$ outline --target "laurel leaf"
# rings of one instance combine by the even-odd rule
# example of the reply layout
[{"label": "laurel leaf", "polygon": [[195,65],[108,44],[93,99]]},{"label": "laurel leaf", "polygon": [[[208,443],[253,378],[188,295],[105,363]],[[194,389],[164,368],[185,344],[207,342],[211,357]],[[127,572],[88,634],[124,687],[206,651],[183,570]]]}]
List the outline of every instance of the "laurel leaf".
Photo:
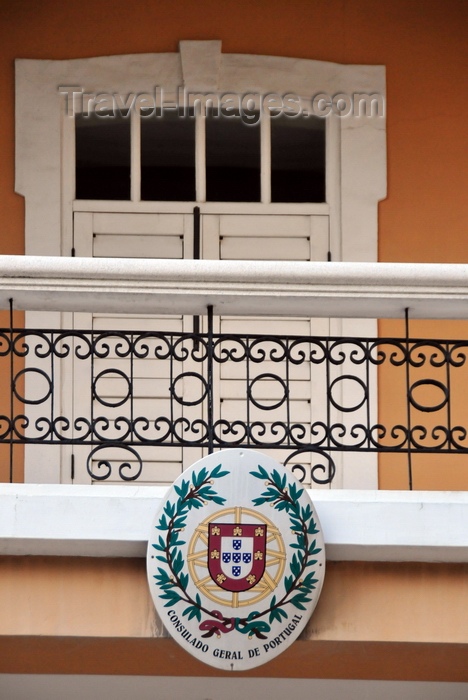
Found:
[{"label": "laurel leaf", "polygon": [[189,491],[190,485],[188,481],[183,480],[181,486],[174,485],[174,489],[177,494],[179,495],[180,499],[184,499],[188,493]]},{"label": "laurel leaf", "polygon": [[168,524],[165,515],[162,515],[160,519],[158,524],[157,529],[163,530],[167,530],[168,528]]},{"label": "laurel leaf", "polygon": [[[274,469],[271,476],[272,480],[277,488],[281,490],[285,487],[282,484],[282,478],[278,471]],[[283,482],[286,483],[286,482],[287,481]]]},{"label": "laurel leaf", "polygon": [[173,591],[166,591],[165,593],[159,596],[162,599],[168,600],[168,602],[163,606],[165,607],[169,607],[183,599],[181,597],[177,592]]},{"label": "laurel leaf", "polygon": [[211,496],[216,495],[214,490],[207,486],[203,486],[205,487],[200,488],[197,494],[200,498],[206,499],[210,499]]},{"label": "laurel leaf", "polygon": [[208,470],[204,467],[197,473],[199,474],[195,473],[192,475],[192,482],[195,487],[199,486],[204,482],[208,475]]},{"label": "laurel leaf", "polygon": [[194,617],[196,617],[199,622],[201,621],[201,614],[200,610],[197,607],[193,606],[190,609],[190,614],[189,612],[188,620],[190,620]]},{"label": "laurel leaf", "polygon": [[309,549],[308,554],[310,555],[314,555],[319,553],[323,550],[320,548],[315,548],[313,549]]},{"label": "laurel leaf", "polygon": [[173,562],[173,566],[172,567],[174,571],[175,574],[179,574],[183,567],[183,560],[181,552],[179,550]]},{"label": "laurel leaf", "polygon": [[275,621],[275,620],[280,621],[282,620],[281,616],[279,612],[279,609],[272,610],[269,616],[269,623],[271,623]]},{"label": "laurel leaf", "polygon": [[158,566],[158,571],[159,573],[154,575],[153,577],[159,581],[159,582],[164,583],[170,582],[170,578],[166,571],[159,567]]},{"label": "laurel leaf", "polygon": [[256,498],[252,501],[254,505],[258,506],[264,504],[266,501],[266,499],[262,497],[258,497],[260,498]]},{"label": "laurel leaf", "polygon": [[225,498],[218,496],[213,496],[211,500],[215,503],[223,506],[226,500]]},{"label": "laurel leaf", "polygon": [[300,572],[300,564],[298,558],[296,554],[294,554],[292,560],[291,559],[290,569],[295,578],[296,577],[298,576]]},{"label": "laurel leaf", "polygon": [[301,532],[302,530],[302,523],[298,520],[294,518],[290,518],[291,528],[294,530]]},{"label": "laurel leaf", "polygon": [[174,516],[175,512],[175,505],[168,502],[167,502],[164,508],[164,511],[166,514],[170,519]]},{"label": "laurel leaf", "polygon": [[275,505],[275,509],[279,511],[286,510],[288,509],[288,505],[290,505],[285,501],[280,501]]},{"label": "laurel leaf", "polygon": [[250,472],[250,475],[254,476],[256,478],[264,480],[268,480],[269,476],[265,469],[259,465],[258,466],[258,473],[254,472]]},{"label": "laurel leaf", "polygon": [[289,488],[289,492],[291,497],[294,501],[298,501],[304,492],[304,489],[299,489],[296,484],[292,483]]},{"label": "laurel leaf", "polygon": [[274,498],[278,498],[278,490],[270,486],[264,493],[264,495],[273,496]]},{"label": "laurel leaf", "polygon": [[170,581],[169,582],[161,583],[160,582],[159,586],[163,591],[166,591],[174,587],[174,582]]},{"label": "laurel leaf", "polygon": [[307,503],[306,507],[302,508],[302,519],[305,521],[309,520],[312,514],[312,510],[309,503],[308,505]]},{"label": "laurel leaf", "polygon": [[300,593],[295,596],[288,602],[290,602],[296,607],[301,610],[306,610],[305,605],[303,604],[310,602],[311,602],[311,598],[309,598],[305,595]]},{"label": "laurel leaf", "polygon": [[213,479],[220,478],[229,474],[229,472],[227,471],[219,471],[222,469],[222,465],[220,464],[214,468],[211,473],[209,477]]},{"label": "laurel leaf", "polygon": [[315,585],[318,581],[319,580],[312,577],[315,575],[315,572],[310,572],[305,578],[301,584],[301,588],[303,587],[309,589],[309,591],[314,589]]},{"label": "laurel leaf", "polygon": [[172,525],[173,529],[179,529],[185,526],[186,522],[186,518],[183,516],[178,516],[174,521]]}]

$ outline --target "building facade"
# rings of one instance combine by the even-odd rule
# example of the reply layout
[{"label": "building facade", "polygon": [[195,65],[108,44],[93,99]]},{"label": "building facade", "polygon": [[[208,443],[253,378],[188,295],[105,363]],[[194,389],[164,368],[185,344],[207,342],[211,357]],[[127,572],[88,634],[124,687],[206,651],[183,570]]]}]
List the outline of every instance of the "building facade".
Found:
[{"label": "building facade", "polygon": [[[60,6],[46,0],[37,5],[27,2],[4,3],[1,77],[6,99],[2,143],[0,268],[3,332],[0,467],[1,485],[1,677],[9,697],[56,697],[136,690],[140,697],[201,697],[316,692],[327,698],[378,693],[380,697],[463,697],[467,687],[467,552],[468,512],[464,409],[467,306],[462,92],[460,85],[466,51],[460,38],[466,11],[462,2],[280,2],[178,4],[70,3]],[[274,662],[230,679],[189,657],[168,636],[156,618],[147,588],[144,555],[150,521],[168,483],[209,450],[240,445],[258,448],[287,463],[311,491],[322,522],[327,549],[327,574],[320,603],[302,638]]]}]

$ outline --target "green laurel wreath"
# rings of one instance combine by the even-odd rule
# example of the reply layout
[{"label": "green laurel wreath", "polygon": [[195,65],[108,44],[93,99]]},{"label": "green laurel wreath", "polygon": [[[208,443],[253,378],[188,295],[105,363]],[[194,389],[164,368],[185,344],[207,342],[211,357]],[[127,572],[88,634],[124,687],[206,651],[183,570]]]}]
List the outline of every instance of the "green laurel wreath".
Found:
[{"label": "green laurel wreath", "polygon": [[289,617],[283,607],[290,603],[299,610],[306,610],[305,604],[312,600],[309,596],[315,588],[318,579],[314,578],[316,571],[306,572],[307,568],[316,564],[318,559],[310,558],[320,552],[321,548],[317,546],[316,539],[309,543],[309,536],[319,532],[313,517],[312,510],[309,503],[304,507],[300,507],[299,500],[304,491],[293,483],[288,487],[286,474],[280,475],[277,470],[273,470],[271,477],[263,467],[258,464],[258,472],[249,472],[253,477],[264,480],[267,488],[258,498],[253,499],[254,505],[258,506],[268,502],[278,511],[285,510],[289,515],[291,530],[296,536],[296,542],[289,546],[297,551],[293,555],[290,565],[290,574],[284,579],[285,591],[284,595],[278,602],[275,595],[271,600],[269,608],[261,614],[269,614],[270,625],[274,620],[280,621]]},{"label": "green laurel wreath", "polygon": [[[318,533],[310,505],[301,508],[298,501],[304,490],[299,488],[293,483],[287,489],[287,477],[273,470],[271,477],[265,469],[258,465],[258,472],[249,472],[252,476],[265,481],[267,488],[259,497],[251,501],[257,506],[268,502],[278,511],[284,510],[288,513],[292,532],[296,534],[296,542],[289,546],[296,550],[290,564],[290,574],[284,579],[285,593],[278,602],[274,594],[268,608],[260,612],[254,611],[244,618],[227,618],[218,611],[205,608],[197,592],[194,599],[187,592],[189,577],[184,571],[184,563],[180,547],[186,543],[179,538],[185,526],[189,510],[202,508],[209,500],[223,506],[226,499],[219,496],[211,487],[215,480],[228,474],[219,463],[210,473],[204,466],[198,473],[193,473],[191,481],[183,480],[180,486],[173,487],[178,496],[176,503],[166,503],[156,529],[166,533],[165,537],[159,535],[158,542],[151,546],[160,553],[155,558],[168,566],[169,573],[159,566],[154,577],[163,593],[159,597],[166,601],[163,607],[171,607],[180,601],[187,604],[182,614],[190,620],[195,617],[200,624],[200,630],[207,630],[203,637],[209,637],[215,634],[227,633],[235,630],[264,640],[272,622],[289,618],[284,607],[289,604],[300,610],[306,610],[305,604],[311,601],[310,595],[318,580],[314,578],[315,572],[305,573],[307,568],[318,562],[310,557],[322,551],[316,545],[316,539],[309,543],[309,535]],[[268,614],[269,624],[260,619]],[[202,612],[210,618],[202,622]]]},{"label": "green laurel wreath", "polygon": [[180,486],[173,486],[178,498],[175,503],[166,503],[156,529],[167,533],[164,539],[160,534],[157,543],[151,546],[160,553],[155,558],[169,567],[170,575],[162,568],[158,566],[158,573],[154,577],[163,592],[159,597],[167,601],[163,607],[170,607],[181,601],[189,604],[182,615],[188,615],[189,620],[195,617],[200,621],[202,610],[211,616],[211,611],[203,607],[198,592],[194,600],[187,592],[189,575],[183,572],[184,563],[180,547],[186,543],[180,539],[180,534],[185,528],[187,516],[190,510],[202,508],[207,502],[211,501],[220,505],[224,505],[226,499],[219,496],[211,487],[215,480],[227,475],[229,471],[222,471],[222,465],[218,464],[210,473],[204,466],[198,473],[193,473],[191,482],[183,480]]}]

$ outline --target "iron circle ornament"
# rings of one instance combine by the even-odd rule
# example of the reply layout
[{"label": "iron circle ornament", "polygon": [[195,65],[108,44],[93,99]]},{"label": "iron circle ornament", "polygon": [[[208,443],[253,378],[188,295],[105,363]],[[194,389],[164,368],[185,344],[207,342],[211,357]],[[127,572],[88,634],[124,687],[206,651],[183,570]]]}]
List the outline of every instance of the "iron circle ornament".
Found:
[{"label": "iron circle ornament", "polygon": [[147,572],[150,590],[157,613],[171,636],[187,651],[206,664],[228,671],[245,671],[270,661],[287,649],[303,631],[319,599],[325,572],[325,550],[321,527],[313,505],[307,492],[291,472],[271,458],[253,450],[227,449],[207,456],[185,471],[174,483],[160,505],[154,519],[148,543]]}]

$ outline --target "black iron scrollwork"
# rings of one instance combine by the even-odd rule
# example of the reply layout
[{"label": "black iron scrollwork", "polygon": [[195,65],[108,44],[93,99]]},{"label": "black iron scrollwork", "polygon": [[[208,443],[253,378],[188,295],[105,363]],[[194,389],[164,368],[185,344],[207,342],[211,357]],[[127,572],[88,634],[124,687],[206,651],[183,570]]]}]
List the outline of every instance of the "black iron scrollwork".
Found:
[{"label": "black iron scrollwork", "polygon": [[[89,445],[86,468],[91,479],[132,481],[144,477],[145,464],[141,454],[144,449],[197,447],[210,450],[238,446],[283,452],[285,462],[305,483],[330,484],[336,474],[337,454],[347,452],[468,454],[468,431],[460,388],[466,380],[468,340],[283,336],[213,333],[212,320],[207,333],[183,333],[152,331],[105,331],[0,329],[0,368],[10,382],[10,414],[3,408],[0,417],[0,443],[50,445]],[[390,378],[395,408],[387,412],[382,395],[378,412],[377,372],[384,370]],[[74,371],[75,377],[71,399],[63,387]]]}]

